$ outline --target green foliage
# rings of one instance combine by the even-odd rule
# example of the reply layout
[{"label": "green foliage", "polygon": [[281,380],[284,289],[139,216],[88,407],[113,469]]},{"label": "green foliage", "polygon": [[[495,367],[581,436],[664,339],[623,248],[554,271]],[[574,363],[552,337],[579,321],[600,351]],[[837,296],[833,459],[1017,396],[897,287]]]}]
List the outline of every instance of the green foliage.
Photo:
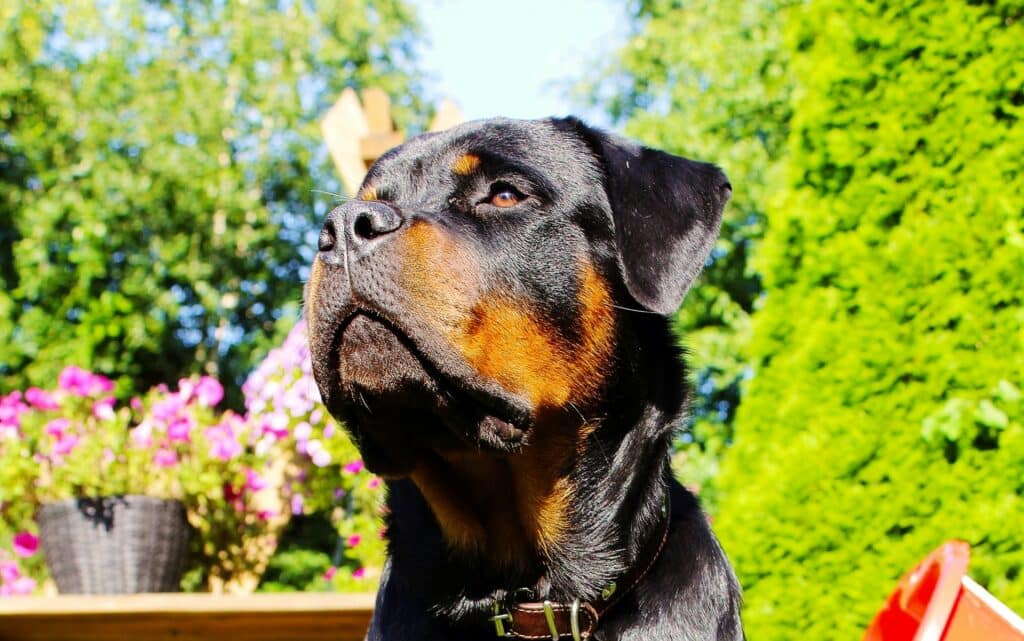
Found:
[{"label": "green foliage", "polygon": [[633,32],[604,77],[596,84],[582,88],[598,104],[608,110],[629,135],[654,146],[722,165],[734,185],[734,197],[726,211],[723,229],[709,265],[687,297],[675,325],[692,357],[697,392],[692,429],[685,435],[682,447],[690,461],[700,463],[686,467],[686,479],[703,487],[715,474],[721,453],[731,438],[731,427],[739,396],[739,385],[749,368],[742,347],[748,339],[750,315],[762,285],[747,263],[752,247],[762,232],[766,194],[783,151],[790,113],[787,68],[789,53],[781,37],[781,18],[792,0],[697,0],[690,2],[641,1],[632,3]]},{"label": "green foliage", "polygon": [[306,548],[293,548],[295,549],[279,550],[270,561],[262,579],[259,590],[263,592],[317,591],[326,591],[328,582],[325,576],[331,566],[330,556],[326,553]]},{"label": "green foliage", "polygon": [[270,560],[260,582],[259,591],[271,592],[302,591],[325,591],[329,585],[325,575],[332,565],[332,557],[341,546],[341,542],[331,521],[323,512],[294,516],[280,537],[276,553]]},{"label": "green foliage", "polygon": [[266,348],[281,306],[301,299],[301,277],[310,258],[298,249],[316,245],[306,237],[331,203],[313,189],[339,190],[321,140],[318,119],[343,86],[378,86],[395,96],[397,118],[406,125],[419,106],[409,68],[415,30],[412,12],[405,0],[350,0],[324,3],[222,2],[155,3],[138,0],[110,3],[13,0],[0,4],[0,332],[0,390],[51,384],[60,368],[71,363],[118,376],[121,393],[202,371],[225,380],[233,407],[239,404],[237,384]]},{"label": "green foliage", "polygon": [[1024,294],[1024,3],[1001,0],[973,3],[816,0],[791,11],[784,31],[795,85],[790,104],[789,158],[783,187],[769,202],[766,233],[755,262],[767,290],[763,305],[755,314],[750,352],[756,366],[737,416],[735,443],[723,463],[717,529],[745,585],[747,631],[753,640],[858,638],[901,574],[946,539],[959,538],[972,544],[971,575],[1014,609],[1024,611],[1024,508]]}]

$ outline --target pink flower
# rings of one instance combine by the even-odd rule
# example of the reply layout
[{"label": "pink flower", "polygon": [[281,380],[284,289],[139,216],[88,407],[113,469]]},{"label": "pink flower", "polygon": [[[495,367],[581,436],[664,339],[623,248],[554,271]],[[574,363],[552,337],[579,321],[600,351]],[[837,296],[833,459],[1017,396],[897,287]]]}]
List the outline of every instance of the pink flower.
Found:
[{"label": "pink flower", "polygon": [[41,410],[52,410],[59,409],[59,405],[54,397],[48,392],[36,387],[31,387],[26,390],[24,397],[26,401],[35,408]]},{"label": "pink flower", "polygon": [[331,565],[323,574],[324,580],[331,581],[337,573],[337,567]]},{"label": "pink flower", "polygon": [[359,545],[361,541],[361,536],[357,534],[353,534],[347,538],[346,542],[348,547],[353,548]]},{"label": "pink flower", "polygon": [[16,555],[23,558],[27,558],[32,556],[37,552],[39,545],[39,538],[27,531],[23,531],[15,535],[12,540],[13,550]]},{"label": "pink flower", "polygon": [[268,521],[274,517],[278,516],[278,512],[271,510],[261,510],[257,512],[257,516],[258,520],[263,521]]},{"label": "pink flower", "polygon": [[278,440],[286,438],[289,434],[289,420],[286,414],[275,412],[267,417],[264,421],[262,427],[263,433],[271,435]]},{"label": "pink flower", "polygon": [[296,425],[293,431],[294,438],[298,441],[308,441],[312,434],[312,426],[307,422],[301,422]]},{"label": "pink flower", "polygon": [[142,402],[140,398],[135,396],[130,399],[130,406],[133,410],[137,411],[141,410],[143,406]]},{"label": "pink flower", "polygon": [[21,575],[20,571],[16,563],[12,561],[0,561],[0,582],[7,584],[12,583],[18,579]]},{"label": "pink flower", "polygon": [[177,394],[172,394],[154,403],[151,410],[152,415],[158,422],[166,425],[177,419],[180,415],[184,407],[185,403],[184,399]]},{"label": "pink flower", "polygon": [[170,423],[167,427],[167,434],[169,439],[173,442],[189,442],[191,429],[194,427],[194,421],[191,416],[186,415],[177,418]]},{"label": "pink flower", "polygon": [[13,596],[29,596],[35,591],[37,584],[35,580],[29,577],[22,576],[15,580],[10,587],[10,594]]},{"label": "pink flower", "polygon": [[336,433],[336,425],[332,422],[328,422],[325,426],[323,430],[323,436],[325,439],[329,439],[333,438]]},{"label": "pink flower", "polygon": [[350,474],[356,474],[360,472],[364,469],[364,464],[362,460],[356,460],[347,464],[343,467],[343,471]]},{"label": "pink flower", "polygon": [[204,435],[211,444],[210,453],[212,457],[224,461],[229,461],[242,453],[243,448],[238,439],[238,434],[235,429],[242,421],[233,414],[226,414],[219,424],[212,426],[204,431]]},{"label": "pink flower", "polygon": [[374,476],[367,481],[367,487],[370,489],[376,489],[380,487],[382,482],[381,478]]},{"label": "pink flower", "polygon": [[148,448],[152,443],[152,435],[153,423],[148,419],[146,419],[130,430],[130,436],[134,444],[140,448]]},{"label": "pink flower", "polygon": [[153,461],[156,466],[163,468],[168,468],[176,466],[179,462],[179,458],[174,450],[167,448],[161,448],[153,455]]},{"label": "pink flower", "polygon": [[58,438],[57,442],[54,445],[52,451],[54,455],[61,457],[68,455],[77,445],[80,440],[78,436],[71,434],[67,434]]},{"label": "pink flower", "polygon": [[304,499],[303,495],[297,493],[291,496],[290,501],[291,513],[296,516],[304,514]]},{"label": "pink flower", "polygon": [[238,456],[243,452],[242,445],[230,437],[213,440],[210,452],[211,456],[223,461],[228,461]]},{"label": "pink flower", "polygon": [[331,458],[330,453],[325,450],[322,443],[318,439],[314,439],[307,442],[306,447],[307,453],[316,467],[325,467],[331,463]]},{"label": "pink flower", "polygon": [[352,571],[352,578],[359,580],[365,578],[366,572],[365,567],[360,567]]},{"label": "pink flower", "polygon": [[91,385],[91,374],[88,372],[76,366],[71,365],[64,368],[58,378],[58,385],[60,389],[78,396],[88,396]]},{"label": "pink flower", "polygon": [[253,470],[249,469],[246,472],[245,489],[252,492],[258,492],[269,486],[266,480]]},{"label": "pink flower", "polygon": [[70,425],[70,420],[65,418],[59,418],[49,421],[44,427],[45,433],[59,439],[63,436]]},{"label": "pink flower", "polygon": [[87,397],[109,392],[113,389],[113,381],[101,375],[95,374],[73,365],[65,368],[58,377],[58,386],[62,390],[76,396]]},{"label": "pink flower", "polygon": [[20,433],[19,429],[20,425],[20,416],[30,410],[29,406],[22,402],[21,391],[15,391],[4,396],[0,396],[0,438],[11,436],[18,437]]},{"label": "pink flower", "polygon": [[93,416],[101,420],[110,420],[115,418],[114,406],[115,402],[115,397],[107,397],[93,403],[92,410]]},{"label": "pink flower", "polygon": [[202,376],[196,387],[195,394],[201,404],[211,408],[217,405],[222,399],[224,395],[223,387],[217,379],[207,376]]},{"label": "pink flower", "polygon": [[195,390],[195,384],[192,380],[183,378],[178,380],[178,396],[187,404],[193,398]]}]

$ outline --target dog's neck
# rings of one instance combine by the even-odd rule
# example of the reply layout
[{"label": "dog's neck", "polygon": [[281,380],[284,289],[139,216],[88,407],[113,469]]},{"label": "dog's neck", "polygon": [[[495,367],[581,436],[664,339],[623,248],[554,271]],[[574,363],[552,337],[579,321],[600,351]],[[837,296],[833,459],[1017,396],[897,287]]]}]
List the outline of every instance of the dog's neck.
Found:
[{"label": "dog's neck", "polygon": [[476,452],[440,454],[422,462],[410,480],[391,483],[389,527],[393,577],[408,582],[434,612],[451,620],[478,618],[490,612],[495,599],[526,587],[532,598],[562,601],[595,599],[604,587],[630,570],[659,522],[663,497],[671,477],[669,457],[672,435],[683,406],[682,367],[672,354],[647,356],[659,365],[641,364],[638,370],[657,373],[640,383],[614,385],[621,393],[600,420],[581,420],[579,414],[563,412],[535,431],[538,437],[517,454],[500,456]]}]

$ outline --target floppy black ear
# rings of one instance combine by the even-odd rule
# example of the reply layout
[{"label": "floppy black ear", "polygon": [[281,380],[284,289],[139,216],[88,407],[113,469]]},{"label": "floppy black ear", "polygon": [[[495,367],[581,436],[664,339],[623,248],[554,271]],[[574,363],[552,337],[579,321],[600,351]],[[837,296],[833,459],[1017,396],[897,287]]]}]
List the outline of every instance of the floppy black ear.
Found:
[{"label": "floppy black ear", "polygon": [[731,194],[731,186],[723,171],[711,164],[698,162],[645,147],[624,139],[584,126],[591,145],[601,156],[606,174],[606,190],[612,210],[617,248],[627,288],[634,298],[646,308],[664,315],[670,315],[678,309],[688,289],[704,265],[718,234],[723,209]]}]

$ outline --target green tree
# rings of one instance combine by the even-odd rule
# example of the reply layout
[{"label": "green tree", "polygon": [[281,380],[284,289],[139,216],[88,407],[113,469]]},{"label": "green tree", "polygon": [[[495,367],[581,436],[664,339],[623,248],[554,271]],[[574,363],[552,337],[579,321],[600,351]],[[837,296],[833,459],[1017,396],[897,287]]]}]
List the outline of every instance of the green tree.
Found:
[{"label": "green tree", "polygon": [[786,171],[781,189],[769,198],[766,233],[755,258],[767,295],[754,317],[751,350],[755,371],[737,415],[735,442],[723,463],[717,528],[745,586],[745,619],[751,639],[857,639],[900,575],[944,540],[960,537],[973,545],[971,575],[1016,610],[1024,610],[1024,408],[1021,403],[1024,370],[1024,2],[1001,0],[987,2],[816,0],[791,13],[783,31],[794,78]]},{"label": "green tree", "polygon": [[731,428],[739,397],[740,383],[750,370],[742,348],[749,336],[750,315],[762,288],[758,276],[749,267],[749,256],[762,232],[765,202],[784,149],[790,116],[788,62],[790,54],[782,39],[782,18],[793,0],[638,0],[630,3],[631,33],[598,83],[582,86],[583,94],[610,113],[613,120],[629,135],[654,146],[721,165],[733,181],[734,192],[712,260],[685,301],[674,325],[691,355],[697,392],[691,429],[684,435],[682,475],[689,482],[701,485],[705,503],[714,506],[714,487],[708,484],[717,472],[718,461],[731,437]]},{"label": "green tree", "polygon": [[332,201],[313,190],[339,191],[319,133],[318,119],[344,86],[380,86],[393,95],[399,118],[407,123],[416,110],[418,81],[410,60],[417,37],[415,16],[405,0],[350,0],[326,3],[234,2],[70,2],[11,0],[0,6],[0,390],[51,382],[61,367],[72,362],[119,378],[122,392],[202,370],[236,384],[265,347],[285,304],[296,310],[313,229]]}]

